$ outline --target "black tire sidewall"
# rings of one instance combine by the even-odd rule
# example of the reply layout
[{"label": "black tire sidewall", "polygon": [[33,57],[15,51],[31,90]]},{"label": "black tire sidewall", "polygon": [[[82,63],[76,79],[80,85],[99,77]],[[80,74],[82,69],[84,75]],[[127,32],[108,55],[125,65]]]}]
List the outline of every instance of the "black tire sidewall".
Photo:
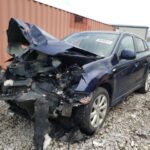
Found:
[{"label": "black tire sidewall", "polygon": [[149,72],[148,72],[145,80],[144,87],[144,91],[146,94],[149,90],[150,88],[150,84],[149,87],[146,91],[146,84],[149,74]]},{"label": "black tire sidewall", "polygon": [[145,78],[143,83],[141,87],[141,89],[140,87],[137,91],[140,93],[144,93],[143,94],[148,92],[150,89],[150,85],[147,91],[145,88],[147,79],[150,72],[149,69],[145,76],[144,78]]}]

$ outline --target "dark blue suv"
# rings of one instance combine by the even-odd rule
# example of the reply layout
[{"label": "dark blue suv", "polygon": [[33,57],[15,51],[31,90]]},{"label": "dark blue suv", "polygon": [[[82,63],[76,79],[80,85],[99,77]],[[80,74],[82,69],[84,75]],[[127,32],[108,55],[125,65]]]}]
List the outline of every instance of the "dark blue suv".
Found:
[{"label": "dark blue suv", "polygon": [[150,85],[149,66],[150,68],[150,52],[148,47],[146,41],[135,35],[129,33],[109,32],[99,32],[96,31],[92,32],[85,32],[77,33],[73,34],[65,39],[66,42],[96,55],[97,60],[87,64],[83,66],[85,72],[83,78],[80,82],[77,88],[78,91],[87,91],[92,93],[91,98],[89,104],[79,107],[80,115],[77,114],[78,119],[80,120],[79,123],[82,130],[89,134],[93,133],[96,129],[102,125],[104,121],[109,108],[109,107],[114,105],[121,100],[126,96],[132,92],[136,90],[145,93],[149,91]]},{"label": "dark blue suv", "polygon": [[8,37],[8,47],[7,49],[12,58],[8,60],[10,63],[6,70],[1,71],[1,99],[5,100],[10,104],[10,108],[17,108],[31,117],[31,118],[40,119],[36,114],[45,115],[43,121],[36,121],[38,122],[47,123],[46,117],[53,119],[61,119],[59,117],[72,118],[84,133],[91,134],[101,127],[106,117],[109,108],[117,103],[130,93],[136,90],[144,93],[148,92],[150,85],[150,78],[149,74],[150,62],[150,52],[145,40],[144,40],[137,36],[129,33],[109,32],[102,32],[96,31],[75,33],[60,41],[48,34],[37,26],[15,19],[11,19],[7,33]]}]

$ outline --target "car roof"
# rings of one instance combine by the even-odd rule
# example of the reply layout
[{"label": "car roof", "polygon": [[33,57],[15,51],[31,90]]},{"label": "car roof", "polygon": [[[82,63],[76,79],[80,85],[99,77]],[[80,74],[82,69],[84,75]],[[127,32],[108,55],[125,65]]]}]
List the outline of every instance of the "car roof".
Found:
[{"label": "car roof", "polygon": [[143,38],[135,34],[130,32],[116,31],[105,31],[93,30],[95,31],[91,30],[89,31],[85,31],[72,33],[74,34],[87,33],[104,33],[111,34],[122,35],[126,35],[126,34],[134,36],[140,38],[144,40]]},{"label": "car roof", "polygon": [[78,33],[102,33],[115,34],[120,34],[122,32],[114,31],[105,31],[93,30],[89,30],[91,31],[87,31],[75,32],[75,34]]}]

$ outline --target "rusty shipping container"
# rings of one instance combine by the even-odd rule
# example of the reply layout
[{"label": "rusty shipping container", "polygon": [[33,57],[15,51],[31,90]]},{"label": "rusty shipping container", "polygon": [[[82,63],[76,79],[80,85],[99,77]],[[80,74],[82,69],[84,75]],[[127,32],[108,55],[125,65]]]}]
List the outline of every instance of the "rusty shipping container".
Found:
[{"label": "rusty shipping container", "polygon": [[73,32],[81,31],[86,30],[114,30],[114,28],[110,25],[109,25],[90,19],[62,10],[37,2],[33,0],[0,0],[0,52],[0,65],[4,67],[7,66],[5,62],[9,57],[6,51],[7,44],[7,40],[6,31],[8,27],[8,22],[11,17],[14,17],[37,25],[47,31],[47,32],[60,39],[69,34]]}]

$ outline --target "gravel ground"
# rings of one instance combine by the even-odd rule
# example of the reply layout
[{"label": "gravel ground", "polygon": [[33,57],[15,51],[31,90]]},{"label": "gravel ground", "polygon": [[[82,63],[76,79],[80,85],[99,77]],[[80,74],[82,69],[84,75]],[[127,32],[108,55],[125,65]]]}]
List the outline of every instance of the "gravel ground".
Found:
[{"label": "gravel ground", "polygon": [[[93,136],[84,142],[68,145],[68,143],[60,142],[53,140],[51,144],[48,149],[49,150],[53,149],[54,150],[64,150],[68,149],[73,150],[150,150],[150,92],[146,94],[141,94],[135,93],[129,96],[121,103],[116,106],[110,111],[106,121],[102,128]],[[8,105],[3,102],[0,102],[0,150],[30,150],[34,149],[33,144],[33,123],[15,114],[8,110]]]}]

